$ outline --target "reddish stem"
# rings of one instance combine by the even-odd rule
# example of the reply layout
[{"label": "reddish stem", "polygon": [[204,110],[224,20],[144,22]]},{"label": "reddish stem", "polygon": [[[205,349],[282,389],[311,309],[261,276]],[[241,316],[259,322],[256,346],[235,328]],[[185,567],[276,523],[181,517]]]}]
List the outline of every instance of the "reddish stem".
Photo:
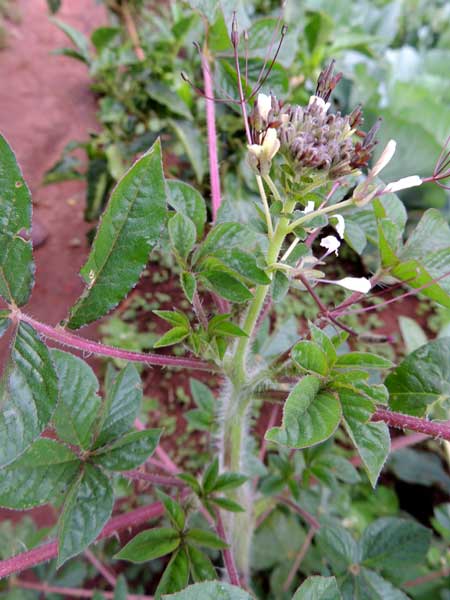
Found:
[{"label": "reddish stem", "polygon": [[150,473],[142,471],[136,470],[131,470],[122,473],[126,478],[133,480],[139,480],[148,482],[154,485],[160,485],[170,487],[184,488],[186,485],[182,480],[172,477]]},{"label": "reddish stem", "polygon": [[432,421],[425,419],[391,411],[382,408],[378,408],[372,417],[372,421],[382,421],[392,427],[400,429],[407,429],[425,434],[428,436],[445,440],[450,441],[450,425],[447,423]]},{"label": "reddish stem", "polygon": [[[58,553],[58,546],[56,540],[42,545],[29,551],[24,552],[6,560],[0,561],[0,579],[7,577],[15,573],[19,572],[55,558]],[[111,536],[118,531],[142,524],[150,519],[162,516],[164,508],[161,502],[155,503],[142,507],[128,513],[110,519],[97,538],[97,541]]]},{"label": "reddish stem", "polygon": [[113,588],[116,584],[116,577],[89,549],[84,550],[84,555],[99,572]]},{"label": "reddish stem", "polygon": [[428,574],[406,582],[402,585],[407,588],[418,586],[425,584],[436,580],[441,578],[450,576],[450,567],[446,567],[438,571],[434,572]]},{"label": "reddish stem", "polygon": [[311,526],[301,547],[293,563],[286,580],[283,586],[283,590],[286,592],[288,591],[297,572],[311,544],[315,534],[317,530]]},{"label": "reddish stem", "polygon": [[310,527],[316,530],[320,529],[320,524],[314,516],[291,500],[281,495],[279,495],[275,497],[275,499],[289,507],[295,512],[300,515],[303,520],[310,525]]},{"label": "reddish stem", "polygon": [[215,118],[215,109],[213,83],[209,66],[209,61],[206,46],[201,56],[206,108],[207,134],[209,162],[211,191],[212,207],[212,215],[213,223],[216,219],[217,213],[221,203],[221,195],[217,143],[217,138]]},{"label": "reddish stem", "polygon": [[[225,566],[227,570],[231,585],[241,586],[237,570],[232,552],[230,548],[225,548],[227,549],[222,550]],[[216,512],[216,527],[219,537],[227,542],[225,530],[219,508]]]},{"label": "reddish stem", "polygon": [[[77,598],[92,598],[96,592],[100,590],[91,590],[76,588],[54,586],[44,583],[32,582],[20,580],[16,580],[13,585],[18,588],[39,591],[45,594],[59,594],[63,596],[67,596]],[[127,600],[153,600],[152,596],[137,594],[127,594]],[[109,592],[101,590],[101,595],[108,599],[113,599],[115,596],[115,592]]]},{"label": "reddish stem", "polygon": [[67,331],[61,328],[56,328],[40,322],[25,314],[18,311],[16,313],[18,319],[29,324],[44,336],[57,342],[62,345],[78,349],[86,353],[99,355],[151,365],[178,367],[211,372],[219,370],[215,365],[193,358],[181,358],[160,354],[142,353],[125,350],[89,340]]}]

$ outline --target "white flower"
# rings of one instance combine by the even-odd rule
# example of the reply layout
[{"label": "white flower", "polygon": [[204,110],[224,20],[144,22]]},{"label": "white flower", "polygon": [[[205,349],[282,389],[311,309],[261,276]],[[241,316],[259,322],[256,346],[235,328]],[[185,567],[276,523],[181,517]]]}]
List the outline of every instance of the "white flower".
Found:
[{"label": "white flower", "polygon": [[384,189],[382,193],[393,193],[401,190],[406,189],[413,187],[420,186],[422,183],[422,179],[417,176],[407,176],[409,177],[402,178],[394,182],[389,183]]},{"label": "white flower", "polygon": [[396,150],[396,140],[391,139],[387,144],[377,161],[373,167],[370,172],[370,177],[376,177],[380,172],[391,160]]},{"label": "white flower", "polygon": [[259,93],[257,99],[257,107],[259,114],[264,121],[267,121],[269,113],[272,107],[271,96],[261,93]]},{"label": "white flower", "polygon": [[336,225],[334,226],[340,238],[342,239],[344,238],[345,226],[345,222],[343,217],[339,214],[334,214],[336,215],[333,215],[332,219],[336,219],[337,221]]},{"label": "white flower", "polygon": [[320,241],[320,246],[321,246],[327,249],[325,256],[329,255],[334,251],[337,256],[338,254],[338,249],[341,245],[339,240],[334,236],[331,235],[324,238]]},{"label": "white flower", "polygon": [[369,280],[363,277],[359,278],[353,277],[346,277],[342,279],[330,282],[345,288],[352,291],[360,292],[365,294],[369,292],[371,288],[371,284]]},{"label": "white flower", "polygon": [[266,133],[262,144],[253,144],[247,146],[249,151],[248,158],[251,167],[260,175],[266,175],[269,173],[272,159],[278,151],[280,147],[280,142],[277,136],[277,131],[273,128],[269,128]]},{"label": "white flower", "polygon": [[304,209],[304,214],[307,214],[313,212],[315,209],[315,205],[314,201],[308,201],[306,206]]},{"label": "white flower", "polygon": [[320,109],[323,114],[325,114],[328,110],[329,109],[331,104],[329,102],[325,102],[321,97],[314,95],[310,97],[308,106],[312,106],[314,104]]}]

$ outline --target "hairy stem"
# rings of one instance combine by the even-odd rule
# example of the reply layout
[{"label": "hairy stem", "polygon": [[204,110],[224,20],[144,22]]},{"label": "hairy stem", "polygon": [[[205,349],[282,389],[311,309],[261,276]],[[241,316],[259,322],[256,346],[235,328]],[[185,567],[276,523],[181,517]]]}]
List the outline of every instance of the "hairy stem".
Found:
[{"label": "hairy stem", "polygon": [[217,144],[217,138],[215,118],[215,110],[213,85],[209,63],[209,59],[206,46],[201,56],[206,108],[207,136],[209,163],[211,191],[212,211],[213,222],[215,221],[218,210],[221,204],[221,197],[219,167]]},{"label": "hairy stem", "polygon": [[[0,579],[1,579],[48,561],[57,557],[58,551],[58,545],[56,541],[52,541],[27,551],[5,560],[0,561]],[[164,514],[164,507],[161,502],[156,502],[121,515],[111,518],[107,523],[97,538],[97,541],[110,537],[119,531],[142,524],[150,519],[159,517]]]},{"label": "hairy stem", "polygon": [[378,408],[372,417],[372,421],[382,421],[392,427],[400,429],[406,429],[425,434],[431,437],[450,441],[450,424],[446,422],[429,421],[425,418],[416,417],[395,412],[382,408]]},{"label": "hairy stem", "polygon": [[193,358],[181,358],[159,354],[133,352],[85,339],[64,329],[53,327],[38,321],[20,311],[16,310],[14,314],[18,320],[28,323],[37,331],[46,337],[63,345],[78,349],[90,355],[92,354],[127,360],[131,362],[136,362],[149,365],[175,367],[204,371],[218,371],[218,367],[210,363]]},{"label": "hairy stem", "polygon": [[[235,563],[233,554],[231,549],[227,548],[223,550],[223,555],[225,566],[227,570],[229,578],[231,584],[238,586],[241,586]],[[220,538],[227,541],[226,533],[225,530],[220,511],[218,508],[216,512],[217,532]]]}]

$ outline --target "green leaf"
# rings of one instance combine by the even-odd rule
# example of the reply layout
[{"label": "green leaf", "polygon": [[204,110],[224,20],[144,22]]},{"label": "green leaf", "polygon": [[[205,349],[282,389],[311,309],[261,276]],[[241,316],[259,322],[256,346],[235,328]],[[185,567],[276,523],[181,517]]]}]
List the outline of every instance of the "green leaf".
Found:
[{"label": "green leaf", "polygon": [[179,532],[171,528],[154,528],[142,532],[138,534],[115,555],[115,558],[136,563],[140,563],[155,559],[166,555],[174,551],[180,544]]},{"label": "green leaf", "polygon": [[312,341],[319,345],[325,353],[329,367],[332,367],[336,361],[337,355],[335,347],[333,343],[323,330],[318,327],[311,322],[309,324],[309,328],[311,335]]},{"label": "green leaf", "polygon": [[197,287],[195,276],[191,273],[187,272],[182,272],[180,275],[180,280],[181,286],[186,297],[191,304],[193,302],[193,298]]},{"label": "green leaf", "polygon": [[316,576],[312,577],[308,577],[296,592],[292,599],[293,600],[341,600],[342,597],[339,591],[335,577],[327,577]]},{"label": "green leaf", "polygon": [[185,326],[176,326],[168,331],[159,338],[153,345],[154,348],[166,347],[172,345],[179,343],[185,339],[189,334],[190,330]]},{"label": "green leaf", "polygon": [[80,59],[87,64],[89,64],[91,59],[90,57],[88,41],[86,37],[79,31],[65,23],[55,18],[50,19],[58,28],[62,30],[73,43],[75,46]]},{"label": "green leaf", "polygon": [[391,409],[416,416],[425,416],[431,409],[433,404],[450,398],[450,338],[444,337],[422,346],[407,356],[393,372],[387,377],[385,382],[390,394],[389,404]]},{"label": "green leaf", "polygon": [[147,262],[149,254],[158,241],[164,224],[166,212],[166,189],[161,158],[161,147],[159,139],[131,168],[118,183],[112,194],[98,229],[89,258],[81,270],[81,274],[86,283],[85,291],[71,310],[68,325],[71,329],[76,329],[101,317],[118,304],[136,283]]},{"label": "green leaf", "polygon": [[209,581],[207,582],[199,583],[189,586],[180,592],[163,597],[163,599],[172,600],[252,600],[250,594],[241,588],[222,582],[215,581],[213,582]]},{"label": "green leaf", "polygon": [[259,268],[257,264],[257,258],[253,255],[238,248],[225,248],[212,253],[211,256],[212,256],[220,260],[226,267],[254,284],[261,285],[269,285],[271,281],[263,269]]},{"label": "green leaf", "polygon": [[347,572],[349,565],[360,563],[361,552],[357,543],[346,529],[339,525],[322,526],[320,530],[316,533],[315,539],[321,553],[325,555],[333,568],[333,572],[338,574]]},{"label": "green leaf", "polygon": [[168,109],[173,114],[188,119],[192,119],[192,115],[187,105],[179,95],[168,85],[159,79],[155,79],[149,81],[145,87],[145,90],[150,97],[151,98]]},{"label": "green leaf", "polygon": [[58,545],[59,551],[57,565],[60,566],[70,558],[82,552],[88,545],[94,541],[111,515],[114,498],[113,491],[109,480],[99,468],[85,463],[81,476],[72,486],[65,500],[62,514],[59,521],[58,530]]},{"label": "green leaf", "polygon": [[57,377],[51,361],[48,349],[40,340],[37,334],[30,325],[20,322],[12,345],[10,359],[0,382],[0,405],[2,409],[0,416],[0,467],[9,464],[21,454],[35,441],[48,425],[55,409],[58,397]]},{"label": "green leaf", "polygon": [[437,209],[429,209],[424,214],[416,227],[409,237],[400,254],[400,258],[404,261],[416,259],[420,261],[428,254],[450,247],[450,228],[446,219]]},{"label": "green leaf", "polygon": [[345,420],[349,423],[350,427],[357,427],[358,425],[368,423],[375,410],[375,405],[372,399],[359,392],[356,388],[338,385],[337,388],[342,406]]},{"label": "green leaf", "polygon": [[372,486],[375,487],[382,468],[390,452],[390,439],[389,430],[386,424],[381,422],[370,422],[366,424],[351,423],[347,420],[344,420],[347,432],[360,456]]},{"label": "green leaf", "polygon": [[225,497],[221,497],[217,498],[215,497],[208,500],[223,509],[232,512],[245,512],[245,509],[241,505],[236,502]]},{"label": "green leaf", "polygon": [[0,295],[9,303],[14,303],[21,306],[27,303],[33,286],[35,269],[32,254],[32,242],[23,238],[23,231],[31,231],[31,196],[13,152],[4,137],[0,135]]},{"label": "green leaf", "polygon": [[126,581],[124,576],[120,575],[117,579],[116,581],[113,600],[127,600],[128,596],[127,595],[128,591]]},{"label": "green leaf", "polygon": [[246,286],[237,279],[227,273],[220,271],[212,271],[203,271],[201,275],[207,286],[222,297],[232,302],[239,303],[245,302],[253,298],[253,296]]},{"label": "green leaf", "polygon": [[53,440],[45,438],[40,438],[20,457],[10,465],[0,470],[0,506],[13,509],[23,510],[50,502],[57,502],[62,499],[67,489],[80,469],[81,463],[76,455],[67,447]]},{"label": "green leaf", "polygon": [[228,472],[229,473],[224,473],[219,476],[214,484],[212,491],[217,492],[221,492],[226,490],[235,489],[239,487],[245,483],[248,479],[248,477],[242,474],[238,473]]},{"label": "green leaf", "polygon": [[[0,338],[5,334],[11,324],[11,320],[8,318],[0,315]],[[5,312],[8,314],[6,310]]]},{"label": "green leaf", "polygon": [[94,447],[102,446],[111,441],[115,440],[123,434],[127,432],[132,428],[140,406],[142,398],[142,389],[140,377],[136,367],[132,364],[128,364],[116,377],[104,403],[104,410],[99,434]]},{"label": "green leaf", "polygon": [[85,449],[89,448],[93,433],[93,425],[101,405],[101,399],[97,394],[99,386],[97,378],[89,365],[79,358],[68,353],[55,349],[50,352],[57,373],[60,393],[57,408],[53,418],[59,438],[68,443]]},{"label": "green leaf", "polygon": [[408,354],[414,351],[428,342],[427,336],[419,324],[413,319],[401,315],[398,319],[401,333],[405,345],[406,353]]},{"label": "green leaf", "polygon": [[202,485],[203,489],[206,494],[212,492],[217,481],[219,472],[219,465],[218,460],[216,457],[212,462],[206,469],[202,479]]},{"label": "green leaf", "polygon": [[186,540],[188,543],[213,549],[223,549],[228,547],[227,543],[212,532],[200,529],[189,529],[186,535]]},{"label": "green leaf", "polygon": [[158,585],[155,594],[155,600],[159,600],[162,594],[169,594],[181,590],[187,586],[189,579],[189,558],[185,548],[180,548],[171,558]]},{"label": "green leaf", "polygon": [[409,600],[409,596],[408,596],[374,571],[364,568],[362,568],[358,577],[353,578],[353,587],[350,598],[358,597],[362,600]]},{"label": "green leaf", "polygon": [[362,562],[365,566],[380,569],[386,568],[391,571],[415,564],[422,563],[425,559],[431,540],[431,531],[413,520],[402,519],[391,517],[387,517],[372,522],[365,530],[361,539]]},{"label": "green leaf", "polygon": [[102,26],[94,30],[91,36],[91,41],[98,53],[100,53],[107,47],[116,39],[120,32],[120,28],[116,27]]},{"label": "green leaf", "polygon": [[375,354],[363,352],[351,352],[338,356],[335,367],[348,368],[354,367],[372,369],[386,369],[391,368],[394,366],[392,362]]},{"label": "green leaf", "polygon": [[176,213],[169,221],[168,228],[171,245],[177,256],[184,262],[192,250],[196,240],[197,234],[195,225],[191,219],[181,213]]},{"label": "green leaf", "polygon": [[208,257],[212,254],[221,250],[237,247],[247,246],[250,238],[251,240],[251,233],[249,229],[240,223],[227,222],[217,224],[211,229],[203,243],[198,249],[194,256],[193,262],[198,263],[203,259]]},{"label": "green leaf", "polygon": [[198,237],[202,237],[207,216],[205,201],[201,194],[193,187],[181,181],[175,180],[167,180],[167,185],[169,193],[168,200],[169,205],[175,209],[179,213],[190,219],[195,225]]},{"label": "green leaf", "polygon": [[199,483],[196,478],[192,475],[188,473],[182,473],[178,475],[178,478],[185,482],[195,493],[199,495],[201,492],[201,487]]},{"label": "green leaf", "polygon": [[209,322],[208,325],[208,332],[212,335],[221,335],[227,337],[248,337],[248,334],[239,327],[233,323],[227,320],[230,315],[226,314],[215,315]]},{"label": "green leaf", "polygon": [[201,409],[206,412],[214,412],[216,404],[216,400],[210,389],[204,384],[200,381],[192,378],[189,381],[191,393],[196,405]]},{"label": "green leaf", "polygon": [[151,456],[158,445],[162,430],[160,429],[148,429],[143,431],[135,431],[124,435],[110,444],[102,447],[97,450],[90,456],[90,460],[104,468],[115,471],[124,471],[135,468],[142,464]]},{"label": "green leaf", "polygon": [[187,316],[183,313],[177,311],[159,310],[155,310],[152,312],[162,319],[171,324],[175,326],[180,326],[189,327],[189,320]]},{"label": "green leaf", "polygon": [[167,515],[176,529],[183,532],[185,525],[185,515],[183,510],[179,503],[174,500],[159,490],[157,490],[157,494],[158,498],[164,505]]},{"label": "green leaf", "polygon": [[308,371],[324,376],[326,376],[328,372],[328,363],[326,355],[318,344],[314,342],[302,341],[296,344],[292,350],[291,355],[294,361],[302,368]]},{"label": "green leaf", "polygon": [[293,448],[303,448],[315,445],[326,440],[334,433],[340,422],[342,414],[341,404],[335,396],[325,392],[319,393],[320,381],[317,377],[308,375],[301,380],[294,388],[289,395],[284,406],[282,426],[273,428],[267,431],[265,436],[267,440]]},{"label": "green leaf", "polygon": [[204,147],[205,147],[203,135],[200,129],[191,122],[187,120],[176,120],[170,119],[169,124],[171,125],[183,146],[185,152],[190,161],[194,171],[197,182],[202,183],[205,173],[205,164],[206,164]]},{"label": "green leaf", "polygon": [[190,562],[190,570],[194,582],[208,581],[216,579],[217,575],[215,569],[208,556],[193,546],[189,546],[187,550]]}]

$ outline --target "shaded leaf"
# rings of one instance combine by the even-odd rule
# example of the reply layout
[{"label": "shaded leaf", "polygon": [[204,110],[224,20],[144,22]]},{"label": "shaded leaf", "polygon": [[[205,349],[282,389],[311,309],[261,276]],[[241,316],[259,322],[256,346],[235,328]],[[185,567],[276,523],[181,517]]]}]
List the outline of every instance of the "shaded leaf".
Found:
[{"label": "shaded leaf", "polygon": [[207,286],[224,298],[232,302],[241,303],[245,302],[253,298],[253,296],[246,286],[234,277],[222,271],[203,271],[201,275]]},{"label": "shaded leaf", "polygon": [[207,555],[193,546],[189,546],[187,550],[190,562],[190,570],[194,582],[199,582],[217,579],[217,575],[214,567]]},{"label": "shaded leaf", "polygon": [[189,558],[185,548],[180,548],[171,558],[166,568],[155,592],[155,600],[160,599],[162,594],[169,594],[176,592],[185,588],[189,580]]},{"label": "shaded leaf", "polygon": [[325,577],[315,576],[313,577],[308,577],[295,593],[292,600],[341,600],[342,597],[339,591],[335,577]]},{"label": "shaded leaf", "polygon": [[181,213],[176,213],[169,221],[168,228],[171,245],[177,256],[184,262],[192,250],[196,240],[197,234],[195,225],[191,219]]},{"label": "shaded leaf", "polygon": [[179,503],[174,500],[164,493],[157,489],[157,495],[159,499],[164,505],[167,515],[177,530],[183,531],[185,524],[185,515],[183,510]]},{"label": "shaded leaf", "polygon": [[250,594],[241,588],[222,582],[215,581],[213,582],[208,582],[198,583],[190,586],[178,593],[168,595],[162,597],[171,600],[252,600]]},{"label": "shaded leaf", "polygon": [[167,180],[167,185],[169,193],[168,200],[169,205],[173,207],[177,212],[182,214],[190,219],[195,224],[198,237],[202,237],[207,216],[205,201],[202,195],[193,187],[181,181],[175,180]]}]

